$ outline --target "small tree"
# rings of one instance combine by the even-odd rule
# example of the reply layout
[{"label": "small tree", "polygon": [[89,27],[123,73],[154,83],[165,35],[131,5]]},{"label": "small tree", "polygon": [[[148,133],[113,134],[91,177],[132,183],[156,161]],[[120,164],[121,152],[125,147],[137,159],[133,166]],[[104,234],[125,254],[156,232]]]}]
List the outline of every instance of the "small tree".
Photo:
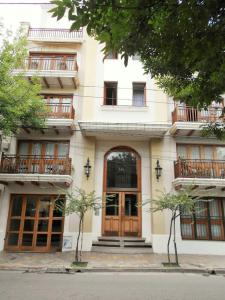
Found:
[{"label": "small tree", "polygon": [[219,121],[211,122],[209,124],[202,126],[203,130],[202,129],[203,136],[208,137],[212,136],[216,136],[219,140],[224,141],[225,139],[225,107]]},{"label": "small tree", "polygon": [[200,197],[193,195],[193,187],[186,187],[188,188],[181,189],[177,192],[168,192],[170,193],[163,192],[159,192],[162,194],[156,199],[152,199],[144,204],[151,202],[151,206],[150,211],[155,212],[166,210],[170,210],[171,214],[169,234],[167,245],[167,251],[168,263],[171,264],[170,251],[170,244],[173,231],[173,240],[175,256],[175,261],[177,265],[179,264],[178,259],[178,255],[176,241],[176,220],[180,215],[182,211],[188,214],[192,213],[195,207],[196,201],[208,201],[206,200],[201,200]]},{"label": "small tree", "polygon": [[[84,190],[79,188],[73,188],[75,189],[71,191],[65,190],[61,191],[60,190],[61,194],[65,194],[66,200],[66,206],[62,203],[56,204],[56,209],[61,210],[64,215],[68,215],[75,214],[79,217],[78,233],[76,241],[75,256],[75,263],[81,262],[82,260],[83,233],[83,228],[85,215],[87,211],[100,209],[102,206],[101,202],[101,198],[96,196],[94,191],[88,193]],[[80,252],[79,249],[79,243],[80,245]]]},{"label": "small tree", "polygon": [[0,42],[1,46],[0,53],[0,137],[17,133],[21,126],[39,128],[44,126],[45,117],[47,113],[47,109],[45,103],[40,95],[41,89],[39,78],[32,77],[29,82],[25,77],[22,71],[14,72],[17,70],[21,69],[28,54],[26,37],[21,29],[13,39],[9,33],[4,33],[3,29],[0,29]]}]

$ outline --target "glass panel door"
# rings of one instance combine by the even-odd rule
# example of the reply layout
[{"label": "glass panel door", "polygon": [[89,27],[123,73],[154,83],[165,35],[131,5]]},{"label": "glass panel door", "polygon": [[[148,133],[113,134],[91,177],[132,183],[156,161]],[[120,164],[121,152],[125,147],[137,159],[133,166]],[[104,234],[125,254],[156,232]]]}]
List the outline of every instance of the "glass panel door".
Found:
[{"label": "glass panel door", "polygon": [[6,242],[7,246],[13,249],[17,249],[19,246],[19,239],[21,227],[22,217],[23,199],[22,195],[12,195],[10,207],[8,225],[6,240]]},{"label": "glass panel door", "polygon": [[204,172],[204,173],[201,174],[206,176],[204,177],[214,177],[214,171],[212,162],[213,158],[213,148],[210,146],[205,146],[204,149],[204,158],[205,160],[203,168]]},{"label": "glass panel door", "polygon": [[222,240],[223,238],[224,233],[223,226],[222,214],[221,205],[221,201],[219,200],[214,200],[214,199],[209,201],[209,208],[211,231],[211,236],[213,240]]},{"label": "glass panel door", "polygon": [[220,160],[225,161],[225,147],[216,147],[217,159]]},{"label": "glass panel door", "polygon": [[208,239],[209,234],[208,223],[208,218],[207,203],[205,202],[200,201],[196,203],[195,215],[196,221],[196,234],[198,239]]},{"label": "glass panel door", "polygon": [[134,216],[138,216],[138,203],[137,194],[125,194],[125,216],[130,217]]},{"label": "glass panel door", "polygon": [[44,163],[45,167],[45,173],[49,174],[53,174],[57,171],[56,170],[55,168],[58,166],[54,163],[55,157],[55,143],[51,143],[47,142],[45,146],[46,147],[45,152],[45,159]]},{"label": "glass panel door", "polygon": [[178,145],[177,148],[177,157],[183,159],[187,159],[187,147],[182,145]]},{"label": "glass panel door", "polygon": [[191,155],[190,159],[200,159],[200,150],[199,146],[193,146],[191,147],[191,151],[190,155]]},{"label": "glass panel door", "polygon": [[41,196],[39,200],[39,205],[37,221],[37,228],[36,243],[36,247],[47,247],[48,233],[49,222],[51,203],[51,197],[49,196]]},{"label": "glass panel door", "polygon": [[62,112],[68,114],[70,113],[71,103],[72,99],[68,97],[69,98],[64,97],[61,99],[62,103]]},{"label": "glass panel door", "polygon": [[23,230],[22,235],[22,247],[33,247],[33,241],[35,226],[35,222],[37,209],[38,197],[37,195],[28,195],[25,200],[25,213]]},{"label": "glass panel door", "polygon": [[50,107],[52,112],[54,113],[58,113],[59,111],[59,107],[60,99],[57,97],[51,97],[49,101]]},{"label": "glass panel door", "polygon": [[140,223],[139,225],[140,218],[139,213],[140,215],[140,210],[138,198],[139,198],[139,194],[137,193],[124,193],[123,197],[123,201],[122,220],[122,235],[125,236],[138,236],[140,229]]},{"label": "glass panel door", "polygon": [[53,249],[59,250],[61,248],[63,231],[64,219],[62,212],[56,209],[55,202],[60,202],[61,204],[65,201],[64,197],[58,198],[55,201],[55,196],[47,195],[13,195],[12,198],[7,230],[6,249],[31,251],[49,251]]},{"label": "glass panel door", "polygon": [[42,148],[42,144],[41,143],[37,143],[33,142],[32,145],[32,153],[31,151],[32,157],[32,161],[30,163],[31,172],[34,173],[39,173],[40,171],[41,166],[40,161]]},{"label": "glass panel door", "polygon": [[111,236],[119,236],[121,232],[121,194],[119,193],[107,193],[105,196],[105,207],[104,216],[105,214],[104,221],[104,235]]}]

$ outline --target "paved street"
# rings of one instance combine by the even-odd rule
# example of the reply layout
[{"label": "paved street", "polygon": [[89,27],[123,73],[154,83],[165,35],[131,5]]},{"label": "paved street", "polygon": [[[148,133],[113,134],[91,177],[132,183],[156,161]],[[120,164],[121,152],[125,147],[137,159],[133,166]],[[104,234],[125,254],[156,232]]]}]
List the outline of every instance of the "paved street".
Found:
[{"label": "paved street", "polygon": [[225,276],[208,276],[189,274],[139,273],[98,273],[54,274],[47,274],[27,273],[8,271],[0,271],[0,299],[9,300],[25,300],[29,299],[36,300],[44,300],[48,299],[61,300],[73,299],[86,300],[105,299],[109,300],[114,299],[125,299],[158,300],[213,300],[224,299],[225,291]]}]

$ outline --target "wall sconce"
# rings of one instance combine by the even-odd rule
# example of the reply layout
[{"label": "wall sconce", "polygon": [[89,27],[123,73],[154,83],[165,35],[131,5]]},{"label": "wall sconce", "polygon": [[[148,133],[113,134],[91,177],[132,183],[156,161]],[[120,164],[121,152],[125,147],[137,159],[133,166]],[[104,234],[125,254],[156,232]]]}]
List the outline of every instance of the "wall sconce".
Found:
[{"label": "wall sconce", "polygon": [[90,168],[91,170],[90,161],[88,157],[86,165],[84,166],[85,172],[85,174],[87,178],[88,179],[90,175]]},{"label": "wall sconce", "polygon": [[158,182],[160,177],[161,177],[162,173],[162,168],[159,163],[159,161],[158,159],[156,165],[155,169],[156,173],[156,178]]}]

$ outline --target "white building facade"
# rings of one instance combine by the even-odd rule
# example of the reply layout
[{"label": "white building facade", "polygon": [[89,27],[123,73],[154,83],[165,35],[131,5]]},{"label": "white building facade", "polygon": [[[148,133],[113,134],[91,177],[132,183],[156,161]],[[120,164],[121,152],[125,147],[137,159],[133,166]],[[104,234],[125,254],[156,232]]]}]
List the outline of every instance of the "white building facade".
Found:
[{"label": "white building facade", "polygon": [[[147,200],[157,197],[158,191],[177,189],[190,184],[200,193],[206,192],[211,201],[204,203],[200,214],[196,212],[193,216],[183,215],[177,222],[178,251],[182,253],[201,254],[225,254],[225,143],[212,138],[201,138],[201,125],[217,119],[221,111],[221,107],[211,107],[206,111],[201,111],[180,105],[175,105],[171,99],[159,89],[149,74],[145,75],[138,57],[131,57],[126,68],[118,53],[110,53],[104,58],[101,45],[87,35],[85,29],[70,33],[68,24],[64,21],[63,28],[46,13],[50,6],[38,6],[39,20],[32,23],[32,19],[21,13],[24,28],[27,32],[29,44],[29,56],[26,62],[26,78],[36,75],[40,77],[43,89],[42,94],[50,110],[45,128],[39,131],[29,128],[21,128],[19,135],[3,140],[0,173],[1,192],[0,197],[0,250],[41,252],[74,250],[78,227],[78,218],[74,215],[64,217],[55,208],[55,201],[64,201],[63,196],[58,198],[59,188],[70,190],[77,187],[90,191],[95,190],[96,195],[105,199],[107,195],[113,195],[114,206],[107,205],[98,211],[90,211],[85,218],[84,229],[84,250],[90,251],[99,237],[126,237],[140,239],[151,245],[154,253],[165,253],[169,230],[170,212],[154,213],[150,212],[150,204],[143,205]],[[89,178],[84,171],[84,165],[89,161],[91,167]],[[157,162],[162,169],[161,177],[157,178],[156,172]]]}]

